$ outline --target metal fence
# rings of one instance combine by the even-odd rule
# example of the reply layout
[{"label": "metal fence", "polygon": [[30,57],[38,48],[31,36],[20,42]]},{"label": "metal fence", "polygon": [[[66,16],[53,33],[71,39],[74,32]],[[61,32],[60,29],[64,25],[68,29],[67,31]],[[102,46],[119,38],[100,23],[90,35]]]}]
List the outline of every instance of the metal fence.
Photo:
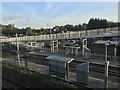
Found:
[{"label": "metal fence", "polygon": [[[29,69],[30,70],[44,74],[49,75],[49,66],[42,64],[40,64],[41,62],[41,60],[38,60],[39,64],[37,63],[34,63],[31,61],[23,59],[21,60],[20,65],[18,65],[18,61],[16,59],[12,59],[2,58],[2,63],[13,65],[20,67]],[[94,72],[94,73],[90,71],[88,73],[89,77],[88,75],[88,84],[86,84],[86,86],[94,88],[104,88],[104,83],[105,85],[104,78],[104,73],[100,73]],[[68,78],[64,78],[67,80],[71,82],[76,82],[76,77],[77,79],[76,74],[78,73],[78,70],[77,72],[75,68],[74,71],[71,71],[70,69],[69,73],[69,77]],[[108,80],[108,88],[115,88],[120,89],[120,83],[118,81],[114,82],[116,81],[112,81]],[[84,72],[79,72],[80,73],[84,74]],[[111,78],[110,76],[109,78]]]}]

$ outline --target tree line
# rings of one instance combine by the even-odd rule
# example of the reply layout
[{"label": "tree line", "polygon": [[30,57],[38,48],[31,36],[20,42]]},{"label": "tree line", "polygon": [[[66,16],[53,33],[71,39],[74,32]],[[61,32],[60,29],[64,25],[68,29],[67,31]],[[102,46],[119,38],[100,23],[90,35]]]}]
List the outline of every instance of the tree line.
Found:
[{"label": "tree line", "polygon": [[35,35],[40,34],[38,35],[43,34],[50,34],[50,29],[52,34],[55,33],[63,33],[69,31],[80,31],[85,30],[98,29],[105,28],[116,27],[120,26],[120,23],[118,22],[107,21],[106,19],[93,18],[92,17],[86,25],[86,23],[75,25],[67,24],[63,26],[59,26],[57,25],[52,28],[44,29],[46,28],[35,29],[31,29],[31,27],[28,27],[20,29],[16,27],[15,26],[10,24],[8,25],[4,25],[0,24],[0,26],[2,29],[3,30],[22,30],[26,31],[26,34],[29,35]]}]

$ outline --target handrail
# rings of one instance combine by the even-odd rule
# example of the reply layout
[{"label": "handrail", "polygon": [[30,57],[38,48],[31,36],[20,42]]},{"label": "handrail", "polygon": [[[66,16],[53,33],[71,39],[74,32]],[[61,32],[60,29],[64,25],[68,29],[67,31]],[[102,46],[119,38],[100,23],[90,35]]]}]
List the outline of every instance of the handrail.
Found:
[{"label": "handrail", "polygon": [[[28,40],[32,41],[37,40],[35,41],[40,40],[44,40],[57,39],[64,38],[62,39],[69,38],[81,37],[79,36],[83,37],[96,36],[100,34],[106,33],[119,34],[120,34],[120,32],[119,27],[116,27],[112,28],[108,28],[98,29],[88,30],[84,31],[86,30],[82,31],[72,31],[64,33],[53,34],[43,35],[32,36],[28,36],[18,37],[18,40],[21,41],[28,41]],[[12,37],[10,38],[4,39],[0,39],[0,42],[7,42],[16,41],[16,37]]]}]

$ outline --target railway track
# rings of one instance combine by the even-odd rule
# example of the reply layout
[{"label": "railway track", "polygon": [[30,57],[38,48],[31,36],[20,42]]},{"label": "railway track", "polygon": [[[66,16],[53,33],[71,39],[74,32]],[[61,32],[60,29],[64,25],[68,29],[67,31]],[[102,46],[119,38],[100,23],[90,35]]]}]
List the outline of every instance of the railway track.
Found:
[{"label": "railway track", "polygon": [[[105,71],[105,70],[98,68],[97,69],[92,67],[91,66],[89,70],[92,71],[102,73],[106,72]],[[120,77],[120,73],[117,71],[110,70],[108,71],[109,75],[117,76]]]},{"label": "railway track", "polygon": [[6,90],[13,89],[18,90],[16,89],[21,89],[21,88],[25,89],[27,87],[24,87],[17,83],[8,79],[9,78],[2,77],[2,88],[3,90],[6,89]]},{"label": "railway track", "polygon": [[[41,64],[47,66],[49,66],[49,61],[45,59],[47,56],[39,55],[41,56],[37,55],[31,55],[29,58],[31,59],[28,59],[28,57],[24,57],[20,58],[23,59],[37,64]],[[104,65],[102,64],[89,63],[89,68],[90,72],[104,73]],[[109,66],[109,73],[108,71],[109,75],[120,77],[120,71],[119,73],[120,69],[119,67],[117,67]],[[79,64],[83,63],[83,62],[75,60],[70,63],[70,67],[72,71],[73,71],[77,70],[75,69],[77,64]]]},{"label": "railway track", "polygon": [[[89,69],[91,72],[104,73],[105,69],[104,71],[104,65],[101,64],[89,63],[90,65],[89,64]],[[45,56],[41,57],[34,56],[34,62],[31,58],[31,61],[29,58],[29,61],[39,64],[46,65],[44,66],[49,66],[49,61],[45,59]],[[120,71],[119,73],[120,69],[119,67],[117,67],[109,66],[109,73],[108,71],[109,75],[120,77]],[[73,71],[77,70],[75,69],[77,64],[79,64],[83,63],[83,62],[75,60],[70,63],[70,67],[72,71]],[[27,58],[26,57],[26,59],[27,59]]]},{"label": "railway track", "polygon": [[[104,67],[105,66],[101,64],[89,63],[89,70],[92,71],[96,72],[103,73],[105,72]],[[119,73],[120,69],[119,67],[117,67],[109,66],[109,72],[108,70],[109,75],[112,75],[120,77],[120,71]],[[80,64],[84,62],[77,61],[73,61],[72,63],[71,61],[70,68],[71,66],[72,70],[75,70],[77,64]]]}]

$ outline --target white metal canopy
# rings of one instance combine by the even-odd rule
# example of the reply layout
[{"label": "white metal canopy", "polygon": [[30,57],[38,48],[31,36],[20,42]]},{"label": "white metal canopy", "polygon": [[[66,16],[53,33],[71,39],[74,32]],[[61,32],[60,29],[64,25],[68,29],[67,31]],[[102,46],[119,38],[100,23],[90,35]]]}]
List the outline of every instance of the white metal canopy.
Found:
[{"label": "white metal canopy", "polygon": [[[94,43],[96,44],[105,44],[109,41],[105,41],[99,40]],[[117,45],[118,43],[118,41],[110,41],[110,45],[111,44]]]},{"label": "white metal canopy", "polygon": [[70,63],[73,59],[74,61],[74,58],[69,58],[61,56],[55,55],[50,55],[47,57],[45,58],[53,61],[54,61],[66,63]]}]

